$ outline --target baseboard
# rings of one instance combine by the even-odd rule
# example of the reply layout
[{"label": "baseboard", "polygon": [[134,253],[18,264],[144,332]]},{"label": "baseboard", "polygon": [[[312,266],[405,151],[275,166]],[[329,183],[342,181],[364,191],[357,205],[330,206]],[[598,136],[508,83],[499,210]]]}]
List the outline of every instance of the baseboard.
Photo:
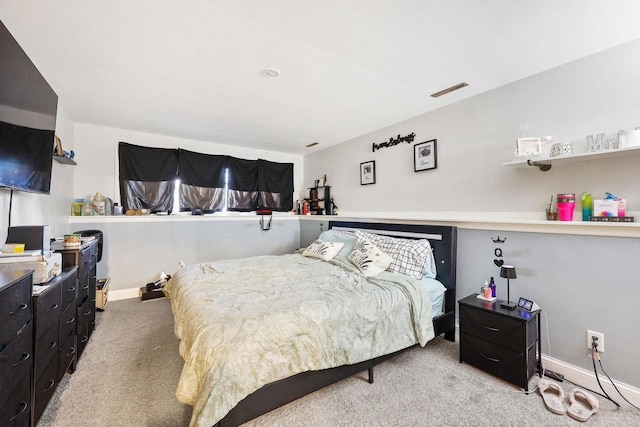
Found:
[{"label": "baseboard", "polygon": [[[543,355],[542,360],[544,368],[560,373],[568,380],[583,387],[599,392],[601,391],[593,371],[587,370],[548,356]],[[636,406],[640,406],[640,389],[618,381],[614,379],[615,385],[629,402]],[[617,392],[606,376],[602,375],[600,371],[598,377],[604,389],[611,398],[623,406],[627,405]]]},{"label": "baseboard", "polygon": [[134,288],[125,289],[117,290],[110,290],[108,296],[108,301],[114,301],[126,299],[138,298],[139,294],[139,288]]}]

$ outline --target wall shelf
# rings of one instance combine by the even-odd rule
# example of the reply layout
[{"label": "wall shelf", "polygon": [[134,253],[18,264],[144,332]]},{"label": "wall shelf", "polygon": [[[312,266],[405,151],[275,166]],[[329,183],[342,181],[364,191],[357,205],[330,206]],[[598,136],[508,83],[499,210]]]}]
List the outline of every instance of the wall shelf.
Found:
[{"label": "wall shelf", "polygon": [[568,163],[582,161],[617,157],[627,155],[640,155],[640,146],[633,146],[624,148],[592,152],[548,158],[534,157],[522,160],[501,163],[503,166],[524,167],[531,167],[529,166],[539,167],[542,171],[546,171],[550,169],[552,164],[561,163]]},{"label": "wall shelf", "polygon": [[63,156],[54,155],[53,158],[60,163],[64,164],[77,165],[77,164],[73,159],[69,157]]}]

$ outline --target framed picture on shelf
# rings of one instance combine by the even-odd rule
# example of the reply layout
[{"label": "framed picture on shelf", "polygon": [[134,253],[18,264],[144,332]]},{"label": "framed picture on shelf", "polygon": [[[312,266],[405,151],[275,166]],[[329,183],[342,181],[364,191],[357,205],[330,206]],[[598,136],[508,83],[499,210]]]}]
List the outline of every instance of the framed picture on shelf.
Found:
[{"label": "framed picture on shelf", "polygon": [[431,140],[414,145],[414,172],[434,169],[437,168],[437,139]]},{"label": "framed picture on shelf", "polygon": [[360,164],[360,177],[361,185],[375,184],[375,161],[367,161],[369,162],[364,162]]}]

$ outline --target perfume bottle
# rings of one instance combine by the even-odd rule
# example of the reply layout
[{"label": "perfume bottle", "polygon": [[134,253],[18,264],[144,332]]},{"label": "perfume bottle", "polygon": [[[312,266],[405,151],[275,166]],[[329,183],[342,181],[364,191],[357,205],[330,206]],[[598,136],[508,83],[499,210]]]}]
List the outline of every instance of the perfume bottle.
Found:
[{"label": "perfume bottle", "polygon": [[493,277],[490,277],[489,288],[490,286],[492,298],[496,297],[496,286]]}]

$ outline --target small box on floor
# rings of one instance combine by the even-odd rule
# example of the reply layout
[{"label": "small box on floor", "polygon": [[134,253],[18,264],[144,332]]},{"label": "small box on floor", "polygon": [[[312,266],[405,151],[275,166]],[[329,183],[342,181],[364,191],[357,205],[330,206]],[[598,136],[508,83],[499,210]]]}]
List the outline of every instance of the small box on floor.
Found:
[{"label": "small box on floor", "polygon": [[146,287],[140,287],[139,290],[139,297],[141,301],[151,300],[152,299],[161,298],[165,297],[164,292],[163,294],[162,288],[160,288],[156,290],[149,291]]}]

